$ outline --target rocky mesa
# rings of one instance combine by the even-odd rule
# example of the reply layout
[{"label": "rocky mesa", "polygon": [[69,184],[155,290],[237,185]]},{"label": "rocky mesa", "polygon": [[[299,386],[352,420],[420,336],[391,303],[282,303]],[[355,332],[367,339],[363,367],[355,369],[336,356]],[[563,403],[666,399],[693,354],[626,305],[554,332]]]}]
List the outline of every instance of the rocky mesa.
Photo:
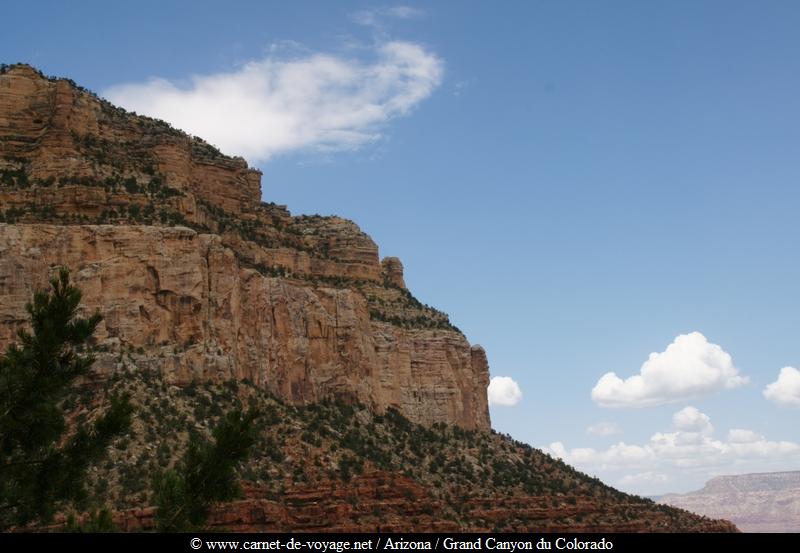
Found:
[{"label": "rocky mesa", "polygon": [[86,309],[99,309],[104,319],[97,338],[99,377],[107,376],[120,369],[123,354],[140,367],[158,370],[170,382],[248,380],[287,401],[301,405],[331,396],[351,398],[381,413],[393,407],[411,420],[426,425],[444,421],[467,429],[488,430],[490,426],[487,403],[488,363],[482,347],[472,346],[444,314],[417,301],[405,286],[402,263],[396,257],[380,260],[376,244],[352,222],[336,217],[292,216],[284,206],[261,202],[261,175],[240,158],[227,157],[203,140],[184,134],[165,123],[120,110],[69,80],[49,78],[28,65],[0,67],[0,347],[4,348],[27,319],[24,305],[58,265],[69,267],[78,286],[84,291]]},{"label": "rocky mesa", "polygon": [[705,516],[724,518],[732,521],[744,532],[800,532],[800,471],[772,473],[758,473],[715,477],[707,482],[703,489],[685,494],[669,494],[660,498],[660,503],[677,507]]}]

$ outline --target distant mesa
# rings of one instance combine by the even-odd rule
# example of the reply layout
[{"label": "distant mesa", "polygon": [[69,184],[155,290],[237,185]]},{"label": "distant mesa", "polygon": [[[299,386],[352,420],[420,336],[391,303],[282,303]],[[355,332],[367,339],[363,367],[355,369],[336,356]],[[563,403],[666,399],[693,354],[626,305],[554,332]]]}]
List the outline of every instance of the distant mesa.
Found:
[{"label": "distant mesa", "polygon": [[733,521],[743,532],[800,532],[800,470],[789,472],[759,473],[716,477],[708,481],[703,489],[685,494],[669,494],[660,497],[659,503],[678,507],[698,514],[716,518],[723,518]]}]

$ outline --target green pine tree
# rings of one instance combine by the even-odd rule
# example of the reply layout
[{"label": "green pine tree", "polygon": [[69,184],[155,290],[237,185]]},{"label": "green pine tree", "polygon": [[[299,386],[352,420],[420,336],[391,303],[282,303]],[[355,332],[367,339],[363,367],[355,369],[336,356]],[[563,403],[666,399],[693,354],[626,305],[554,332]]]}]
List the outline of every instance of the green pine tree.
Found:
[{"label": "green pine tree", "polygon": [[17,344],[10,345],[0,360],[0,530],[32,523],[48,523],[57,510],[86,498],[85,480],[88,467],[103,457],[112,440],[130,427],[132,409],[127,396],[112,396],[108,408],[92,422],[69,427],[60,404],[73,391],[76,378],[87,374],[95,359],[86,345],[102,318],[98,313],[84,319],[77,316],[82,292],[70,283],[68,270],[62,268],[57,276],[51,280],[51,291],[38,291],[26,308],[31,318],[32,332],[19,331]]},{"label": "green pine tree", "polygon": [[158,530],[164,532],[187,532],[201,529],[205,526],[210,508],[214,503],[236,499],[241,493],[235,475],[236,465],[246,459],[255,440],[257,430],[254,422],[259,415],[255,409],[244,412],[235,410],[228,413],[213,431],[213,443],[199,438],[190,442],[188,449],[176,470],[168,470],[155,476],[153,486]]}]

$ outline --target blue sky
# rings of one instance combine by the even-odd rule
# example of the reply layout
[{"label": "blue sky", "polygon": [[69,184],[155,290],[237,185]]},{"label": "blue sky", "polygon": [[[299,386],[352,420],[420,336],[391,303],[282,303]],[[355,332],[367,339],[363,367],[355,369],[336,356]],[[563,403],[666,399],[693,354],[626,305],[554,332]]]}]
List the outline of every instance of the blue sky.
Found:
[{"label": "blue sky", "polygon": [[[472,2],[373,4],[361,2],[138,2],[129,4],[36,2],[6,5],[0,62],[29,62],[49,74],[65,76],[132,109],[203,129],[203,136],[229,153],[243,153],[263,171],[263,200],[286,204],[295,213],[339,214],[354,220],[380,244],[381,254],[401,257],[410,289],[423,301],[445,310],[471,341],[486,346],[493,376],[511,376],[523,393],[514,406],[492,406],[493,427],[548,450],[626,490],[646,495],[697,488],[712,474],[800,468],[800,375],[782,367],[800,367],[800,310],[797,212],[800,202],[800,6],[795,2],[512,2],[502,5]],[[650,364],[648,385],[636,392],[634,381],[591,393],[606,372],[624,379],[638,374],[651,352],[666,352]],[[292,116],[281,133],[265,122],[283,115],[281,105]],[[258,95],[259,78],[274,84],[269,95]],[[356,109],[362,97],[373,103],[368,114]]]}]

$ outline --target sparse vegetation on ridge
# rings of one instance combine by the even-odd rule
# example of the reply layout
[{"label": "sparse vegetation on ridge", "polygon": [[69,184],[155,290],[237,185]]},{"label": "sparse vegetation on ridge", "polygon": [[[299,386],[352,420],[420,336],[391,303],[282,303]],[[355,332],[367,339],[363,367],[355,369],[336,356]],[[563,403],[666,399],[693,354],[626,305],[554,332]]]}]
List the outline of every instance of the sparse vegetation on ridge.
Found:
[{"label": "sparse vegetation on ridge", "polygon": [[[471,431],[440,423],[428,428],[411,422],[393,409],[380,416],[362,405],[332,399],[304,406],[290,406],[250,383],[231,380],[219,384],[193,383],[183,388],[166,383],[159,374],[138,370],[126,360],[127,368],[111,377],[111,390],[129,394],[138,414],[129,437],[118,439],[106,462],[90,471],[92,507],[110,504],[118,511],[157,503],[148,484],[152,475],[178,466],[190,443],[200,436],[207,440],[228,411],[256,408],[261,414],[251,457],[236,464],[237,477],[258,489],[266,497],[281,504],[289,490],[335,481],[346,487],[353,479],[372,474],[402,474],[420,484],[443,509],[436,515],[468,529],[483,528],[480,516],[488,502],[525,501],[552,514],[537,522],[521,510],[518,518],[509,518],[498,530],[510,531],[542,524],[569,524],[590,526],[616,520],[621,524],[647,513],[689,530],[694,519],[685,512],[653,504],[651,500],[624,494],[536,449],[501,434]],[[384,514],[378,506],[373,522],[364,521],[365,527],[380,521]]]}]

